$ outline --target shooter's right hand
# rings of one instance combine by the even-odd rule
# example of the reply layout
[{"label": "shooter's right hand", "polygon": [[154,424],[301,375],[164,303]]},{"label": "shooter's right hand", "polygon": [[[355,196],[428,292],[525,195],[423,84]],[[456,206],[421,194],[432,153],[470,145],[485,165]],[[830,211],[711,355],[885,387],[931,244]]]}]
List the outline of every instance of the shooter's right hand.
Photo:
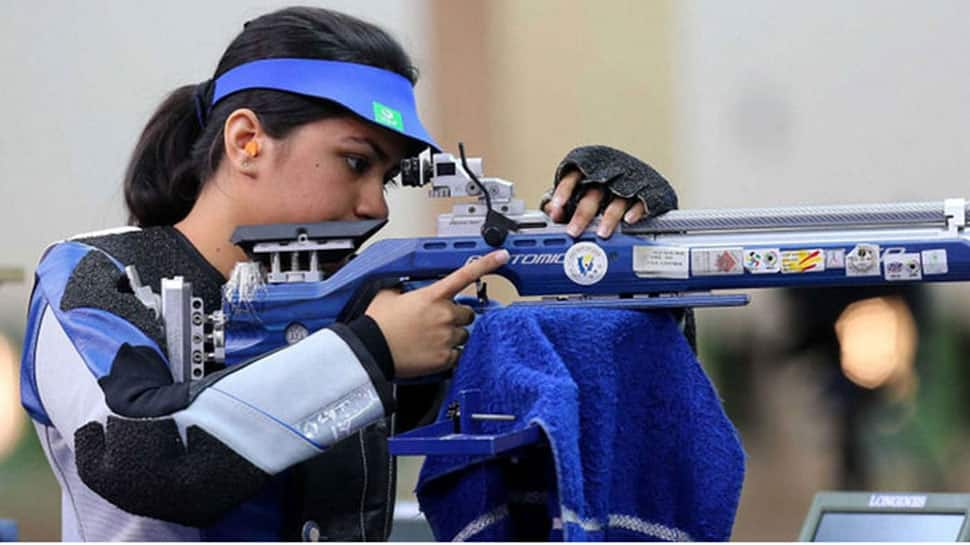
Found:
[{"label": "shooter's right hand", "polygon": [[380,327],[392,356],[396,378],[409,378],[444,371],[454,366],[460,355],[460,348],[467,340],[469,334],[466,328],[474,319],[474,313],[471,308],[454,302],[454,297],[483,276],[496,270],[508,261],[509,255],[506,250],[497,250],[456,270],[444,278],[426,287],[405,293],[394,290],[384,290],[378,293],[365,311]]}]

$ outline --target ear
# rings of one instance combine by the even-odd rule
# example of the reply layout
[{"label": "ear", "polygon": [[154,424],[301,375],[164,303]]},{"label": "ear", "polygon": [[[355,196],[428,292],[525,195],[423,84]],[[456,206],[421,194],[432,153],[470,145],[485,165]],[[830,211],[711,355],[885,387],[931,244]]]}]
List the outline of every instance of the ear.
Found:
[{"label": "ear", "polygon": [[257,174],[260,161],[260,152],[265,146],[267,137],[256,114],[250,109],[242,108],[234,111],[227,118],[224,127],[224,142],[226,159],[231,169],[249,177],[253,177]]}]

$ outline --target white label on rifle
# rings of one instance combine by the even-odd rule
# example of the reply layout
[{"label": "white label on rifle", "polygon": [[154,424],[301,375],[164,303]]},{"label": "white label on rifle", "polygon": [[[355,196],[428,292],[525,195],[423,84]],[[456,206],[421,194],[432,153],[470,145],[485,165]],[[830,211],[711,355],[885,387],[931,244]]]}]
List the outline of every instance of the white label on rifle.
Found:
[{"label": "white label on rifle", "polygon": [[788,274],[793,274],[815,272],[821,272],[825,270],[825,254],[823,249],[814,248],[816,249],[800,249],[781,252],[782,272]]},{"label": "white label on rifle", "polygon": [[688,248],[661,246],[633,246],[633,271],[640,278],[658,278],[685,279],[689,278],[690,252]]},{"label": "white label on rifle", "polygon": [[920,254],[914,253],[891,253],[887,252],[883,257],[884,276],[886,280],[895,281],[922,280],[922,271]]},{"label": "white label on rifle", "polygon": [[947,250],[943,249],[937,249],[935,250],[925,250],[921,252],[923,273],[929,275],[948,274]]},{"label": "white label on rifle", "polygon": [[781,257],[780,250],[776,248],[761,248],[757,249],[746,249],[744,252],[744,268],[753,274],[758,274],[777,273],[781,271]]},{"label": "white label on rifle", "polygon": [[579,242],[570,247],[566,252],[563,264],[565,273],[570,280],[581,285],[592,285],[602,280],[608,270],[608,259],[603,249],[594,243],[590,242]]},{"label": "white label on rifle", "polygon": [[743,275],[743,248],[696,248],[691,250],[691,270],[693,275],[698,276],[727,275]]},{"label": "white label on rifle", "polygon": [[872,244],[858,244],[851,249],[845,258],[846,272],[846,276],[878,276],[880,273],[880,249],[878,245]]},{"label": "white label on rifle", "polygon": [[825,269],[845,269],[845,249],[841,248],[836,248],[834,249],[827,249],[825,252]]}]

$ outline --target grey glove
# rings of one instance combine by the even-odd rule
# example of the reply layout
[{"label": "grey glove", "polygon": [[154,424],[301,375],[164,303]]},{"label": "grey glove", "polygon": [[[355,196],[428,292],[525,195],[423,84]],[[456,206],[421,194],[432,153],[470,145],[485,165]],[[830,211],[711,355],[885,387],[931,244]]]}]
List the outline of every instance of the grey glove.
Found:
[{"label": "grey glove", "polygon": [[[617,149],[600,145],[594,145],[575,148],[567,154],[556,169],[554,180],[554,188],[564,176],[575,170],[579,171],[583,177],[579,184],[579,191],[575,191],[565,206],[566,218],[570,218],[583,194],[592,184],[600,184],[609,190],[600,207],[600,213],[608,205],[613,195],[629,199],[635,196],[646,206],[646,217],[654,217],[678,207],[677,195],[667,180],[653,168],[635,157]],[[551,199],[552,190],[543,197],[541,204],[542,208]]]}]

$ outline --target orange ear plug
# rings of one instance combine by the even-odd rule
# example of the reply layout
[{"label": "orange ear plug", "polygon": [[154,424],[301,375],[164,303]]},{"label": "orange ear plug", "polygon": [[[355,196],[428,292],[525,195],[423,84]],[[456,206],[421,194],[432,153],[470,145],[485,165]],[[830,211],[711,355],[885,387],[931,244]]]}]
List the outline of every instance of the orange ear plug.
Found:
[{"label": "orange ear plug", "polygon": [[257,156],[260,150],[259,143],[254,139],[245,144],[244,149],[249,156],[253,158]]}]

